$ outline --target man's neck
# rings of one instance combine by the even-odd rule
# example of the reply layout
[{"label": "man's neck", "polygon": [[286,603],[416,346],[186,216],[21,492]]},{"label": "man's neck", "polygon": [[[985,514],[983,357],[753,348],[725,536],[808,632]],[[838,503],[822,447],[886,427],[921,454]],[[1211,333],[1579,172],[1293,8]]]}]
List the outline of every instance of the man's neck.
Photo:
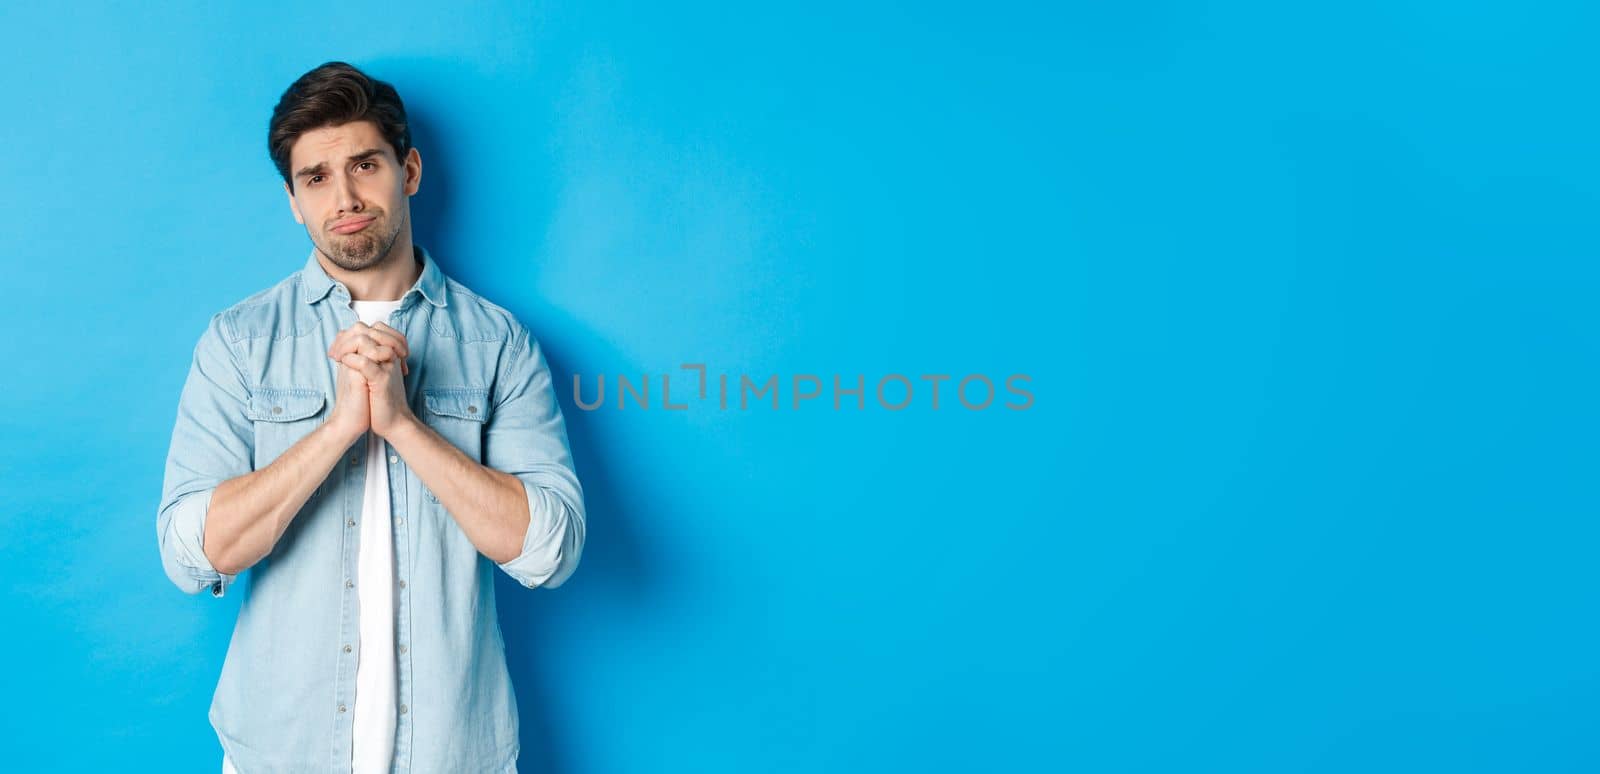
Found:
[{"label": "man's neck", "polygon": [[345,284],[351,293],[352,300],[365,301],[387,301],[398,300],[416,283],[423,269],[422,261],[417,257],[409,234],[402,234],[382,261],[370,267],[357,271],[348,271],[332,264],[319,254],[318,260],[330,277]]}]

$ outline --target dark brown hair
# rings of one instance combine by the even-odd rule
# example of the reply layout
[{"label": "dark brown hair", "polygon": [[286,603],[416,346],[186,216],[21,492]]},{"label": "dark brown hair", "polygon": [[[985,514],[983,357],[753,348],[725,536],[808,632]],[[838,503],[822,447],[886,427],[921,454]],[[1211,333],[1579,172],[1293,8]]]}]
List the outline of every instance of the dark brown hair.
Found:
[{"label": "dark brown hair", "polygon": [[396,160],[403,164],[412,143],[403,103],[394,87],[389,83],[371,78],[353,66],[341,61],[331,61],[318,66],[299,77],[280,97],[269,123],[269,153],[283,180],[293,189],[290,166],[290,150],[301,134],[319,128],[363,120],[373,121],[395,152]]}]

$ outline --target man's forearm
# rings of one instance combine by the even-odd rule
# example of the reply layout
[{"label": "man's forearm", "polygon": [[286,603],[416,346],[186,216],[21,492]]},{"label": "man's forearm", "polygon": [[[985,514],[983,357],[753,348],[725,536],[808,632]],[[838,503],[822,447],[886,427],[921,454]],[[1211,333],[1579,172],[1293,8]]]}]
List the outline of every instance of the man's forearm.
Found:
[{"label": "man's forearm", "polygon": [[290,447],[267,467],[221,482],[213,493],[205,521],[203,550],[217,572],[231,575],[240,573],[268,555],[313,491],[329,474],[360,434],[351,434],[325,422]]},{"label": "man's forearm", "polygon": [[520,554],[530,521],[528,500],[520,479],[474,461],[421,421],[411,420],[391,432],[387,440],[438,499],[480,553],[497,562],[509,562]]}]

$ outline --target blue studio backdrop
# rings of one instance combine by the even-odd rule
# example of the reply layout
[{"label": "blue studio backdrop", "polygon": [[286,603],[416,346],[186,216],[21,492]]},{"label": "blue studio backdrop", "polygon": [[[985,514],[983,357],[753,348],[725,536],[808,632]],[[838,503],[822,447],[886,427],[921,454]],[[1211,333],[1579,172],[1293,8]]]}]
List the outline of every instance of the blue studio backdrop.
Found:
[{"label": "blue studio backdrop", "polygon": [[[177,399],[196,340],[212,314],[298,269],[310,249],[265,152],[266,123],[278,95],[302,71],[340,58],[396,85],[409,108],[425,172],[413,206],[417,238],[454,277],[514,312],[541,340],[555,377],[590,511],[583,564],[562,588],[529,590],[496,576],[527,772],[1110,772],[1593,771],[1600,767],[1595,491],[1600,144],[1594,8],[1580,3],[1426,3],[914,4],[310,3],[6,6],[0,13],[0,213],[5,410],[0,412],[0,770],[17,771],[215,772],[222,754],[206,718],[239,601],[181,594],[162,573],[153,526]],[[648,407],[617,400],[618,376],[649,384]],[[574,402],[574,376],[590,401],[603,378],[608,402],[590,411]],[[739,406],[741,377],[778,390]]]}]

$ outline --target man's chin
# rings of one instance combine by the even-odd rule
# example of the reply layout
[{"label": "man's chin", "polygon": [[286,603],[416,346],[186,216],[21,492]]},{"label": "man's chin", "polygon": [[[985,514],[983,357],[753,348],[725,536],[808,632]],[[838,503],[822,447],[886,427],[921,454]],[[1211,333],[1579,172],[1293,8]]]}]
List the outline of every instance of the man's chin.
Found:
[{"label": "man's chin", "polygon": [[377,262],[379,258],[376,241],[369,239],[364,239],[354,244],[348,241],[342,244],[335,243],[323,251],[327,256],[342,268],[353,271],[369,267]]},{"label": "man's chin", "polygon": [[323,253],[338,267],[346,271],[357,271],[367,268],[376,263],[374,259],[367,257],[353,257],[341,251],[332,251],[324,250]]}]

